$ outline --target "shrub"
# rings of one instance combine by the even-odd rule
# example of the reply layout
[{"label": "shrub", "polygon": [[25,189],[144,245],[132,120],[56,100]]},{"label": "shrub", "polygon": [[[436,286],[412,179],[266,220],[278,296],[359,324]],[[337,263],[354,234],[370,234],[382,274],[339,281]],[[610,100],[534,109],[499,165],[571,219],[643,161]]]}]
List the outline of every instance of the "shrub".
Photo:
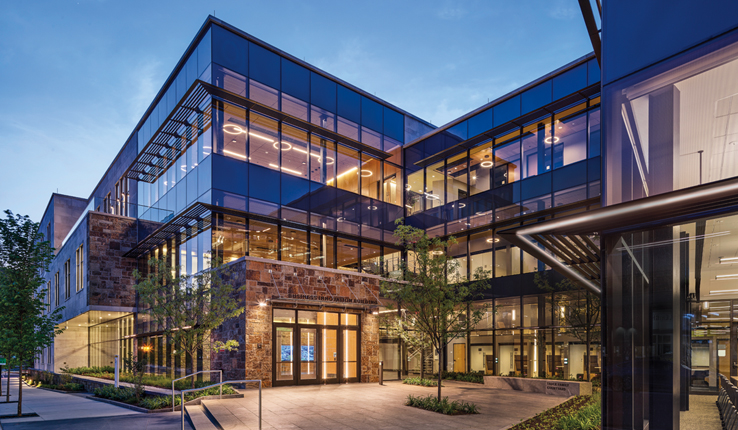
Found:
[{"label": "shrub", "polygon": [[598,429],[601,424],[601,396],[598,394],[594,394],[587,405],[574,414],[562,417],[557,423],[555,428],[562,430],[591,430]]},{"label": "shrub", "polygon": [[448,397],[444,397],[439,401],[436,396],[430,395],[425,397],[409,395],[405,405],[445,414],[448,415],[473,414],[478,414],[479,412],[475,404],[463,401],[455,401],[449,402]]},{"label": "shrub", "polygon": [[129,403],[133,399],[135,399],[136,394],[135,389],[126,387],[121,387],[117,388],[113,385],[106,385],[94,389],[94,395],[98,397]]},{"label": "shrub", "polygon": [[403,380],[403,384],[416,385],[418,385],[426,387],[437,387],[437,380],[426,379],[414,378],[407,378]]},{"label": "shrub", "polygon": [[62,389],[68,391],[85,391],[85,388],[83,384],[68,382],[70,383],[66,383],[61,386]]},{"label": "shrub", "polygon": [[[148,396],[139,401],[138,405],[147,409],[159,409],[171,407],[171,396]],[[178,405],[180,404],[180,398],[176,396],[175,404]]]},{"label": "shrub", "polygon": [[444,371],[442,375],[443,379],[453,380],[484,384],[484,372],[452,372]]}]

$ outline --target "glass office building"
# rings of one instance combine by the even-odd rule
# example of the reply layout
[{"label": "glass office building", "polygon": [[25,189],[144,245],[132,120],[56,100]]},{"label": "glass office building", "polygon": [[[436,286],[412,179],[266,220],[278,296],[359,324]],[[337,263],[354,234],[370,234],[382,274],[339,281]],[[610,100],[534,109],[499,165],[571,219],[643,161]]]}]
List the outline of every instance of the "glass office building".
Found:
[{"label": "glass office building", "polygon": [[[489,287],[473,306],[493,305],[481,323],[460,336],[443,352],[448,371],[478,371],[490,375],[602,380],[604,429],[678,428],[694,394],[717,392],[718,374],[738,376],[738,298],[735,232],[738,197],[738,29],[736,5],[718,1],[695,10],[687,1],[648,7],[630,0],[603,5],[601,57],[589,54],[438,128],[215,18],[209,17],[88,200],[54,194],[41,225],[58,250],[48,277],[48,308],[65,305],[66,333],[36,361],[44,369],[107,364],[113,355],[135,350],[148,354],[151,373],[178,375],[228,365],[233,377],[257,377],[272,385],[376,381],[382,359],[386,380],[438,369],[437,353],[409,348],[377,322],[385,310],[377,288],[382,278],[397,277],[399,262],[409,258],[394,242],[394,221],[399,218],[435,237],[456,237],[457,244],[444,251],[460,262],[462,277],[482,268],[490,271]],[[193,274],[209,268],[214,257],[239,268],[248,285],[246,317],[223,326],[223,333],[237,333],[243,345],[230,359],[207,353],[183,358],[137,304],[130,273],[152,257],[164,258],[182,273]],[[544,291],[534,280],[541,273],[554,285],[566,279],[583,288],[575,291]]]}]

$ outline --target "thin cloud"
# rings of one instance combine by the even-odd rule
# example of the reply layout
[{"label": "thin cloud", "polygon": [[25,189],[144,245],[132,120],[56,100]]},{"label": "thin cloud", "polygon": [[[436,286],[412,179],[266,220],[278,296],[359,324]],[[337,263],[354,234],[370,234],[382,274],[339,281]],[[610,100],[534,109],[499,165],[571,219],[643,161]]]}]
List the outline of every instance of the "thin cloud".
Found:
[{"label": "thin cloud", "polygon": [[571,20],[579,16],[580,12],[578,8],[572,6],[572,2],[558,0],[554,5],[549,11],[549,16],[555,19],[560,20]]}]

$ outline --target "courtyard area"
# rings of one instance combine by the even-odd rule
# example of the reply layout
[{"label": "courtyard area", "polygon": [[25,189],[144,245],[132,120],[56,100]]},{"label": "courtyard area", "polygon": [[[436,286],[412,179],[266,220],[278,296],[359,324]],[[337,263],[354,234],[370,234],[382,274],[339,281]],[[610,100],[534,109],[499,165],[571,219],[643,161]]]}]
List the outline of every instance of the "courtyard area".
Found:
[{"label": "courtyard area", "polygon": [[[422,429],[426,430],[445,429],[505,429],[564,401],[566,397],[555,397],[542,394],[484,388],[483,385],[445,380],[442,394],[452,400],[462,400],[475,403],[481,414],[471,415],[448,416],[403,405],[409,394],[424,396],[436,393],[436,388],[414,386],[392,381],[382,386],[375,384],[316,385],[310,386],[269,388],[263,391],[263,429],[372,429]],[[224,430],[239,429],[258,429],[257,413],[258,407],[257,390],[241,390],[245,395],[244,399],[203,401],[204,405],[217,420]]]}]

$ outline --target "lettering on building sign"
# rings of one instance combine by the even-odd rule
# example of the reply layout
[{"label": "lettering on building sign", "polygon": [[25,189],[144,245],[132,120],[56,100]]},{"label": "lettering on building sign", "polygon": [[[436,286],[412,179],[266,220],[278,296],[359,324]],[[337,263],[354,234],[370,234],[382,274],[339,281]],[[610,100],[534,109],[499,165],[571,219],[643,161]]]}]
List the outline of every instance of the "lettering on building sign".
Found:
[{"label": "lettering on building sign", "polygon": [[[371,304],[372,305],[379,303],[374,299],[355,299],[349,298],[324,295],[291,294],[288,294],[288,298],[293,299],[306,300],[323,301],[341,303]],[[272,299],[280,299],[276,296],[272,296]]]},{"label": "lettering on building sign", "polygon": [[557,392],[564,392],[569,393],[569,384],[565,382],[554,382],[546,381],[546,394],[554,394]]}]

